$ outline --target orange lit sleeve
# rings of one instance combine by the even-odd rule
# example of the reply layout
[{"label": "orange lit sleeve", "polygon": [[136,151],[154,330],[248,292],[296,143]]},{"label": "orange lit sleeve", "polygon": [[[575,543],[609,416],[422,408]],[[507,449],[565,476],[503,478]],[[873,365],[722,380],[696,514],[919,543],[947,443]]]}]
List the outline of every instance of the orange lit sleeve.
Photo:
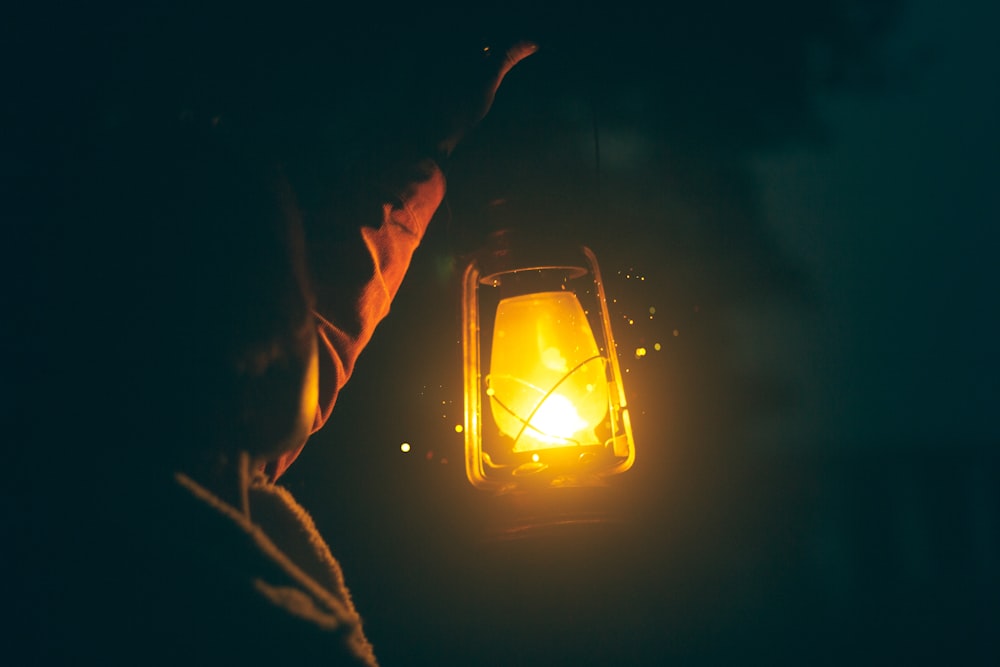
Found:
[{"label": "orange lit sleeve", "polygon": [[[320,428],[329,417],[338,393],[350,377],[359,354],[370,340],[376,326],[387,314],[409,266],[411,258],[444,195],[445,185],[443,174],[434,161],[428,159],[414,166],[406,183],[393,196],[384,198],[371,213],[376,219],[373,225],[361,226],[358,235],[346,249],[355,258],[349,259],[340,253],[324,258],[326,262],[337,264],[349,262],[357,271],[355,281],[342,274],[335,280],[320,280],[316,287],[320,358],[320,397],[314,432]],[[313,256],[313,264],[324,259]],[[321,267],[315,267],[314,272],[322,274]]]},{"label": "orange lit sleeve", "polygon": [[[444,196],[446,180],[436,162],[427,158],[398,171],[382,182],[398,185],[379,186],[375,191],[355,192],[351,203],[336,213],[362,223],[356,226],[312,229],[306,224],[306,240],[316,302],[319,356],[319,398],[313,433],[322,427],[329,418],[339,392],[351,376],[358,356],[371,339],[377,325],[386,315],[428,225]],[[274,478],[279,477],[299,454],[300,449],[282,456],[276,463]]]}]

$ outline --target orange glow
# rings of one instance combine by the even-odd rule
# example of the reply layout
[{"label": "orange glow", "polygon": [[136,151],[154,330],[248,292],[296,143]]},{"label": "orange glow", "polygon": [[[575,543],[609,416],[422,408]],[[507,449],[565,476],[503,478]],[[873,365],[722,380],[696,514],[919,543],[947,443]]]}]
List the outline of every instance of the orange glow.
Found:
[{"label": "orange glow", "polygon": [[536,408],[534,416],[531,420],[530,427],[537,432],[537,439],[555,444],[561,444],[589,425],[581,418],[570,400],[557,393],[553,393]]},{"label": "orange glow", "polygon": [[500,493],[537,488],[603,485],[603,479],[627,471],[634,463],[635,453],[616,346],[597,260],[587,247],[552,245],[553,262],[546,261],[550,250],[518,242],[518,235],[500,235],[468,264],[463,275],[462,309],[465,416],[464,424],[466,476],[475,487]]},{"label": "orange glow", "polygon": [[498,306],[488,385],[493,417],[501,432],[514,439],[513,452],[598,443],[594,430],[606,417],[609,401],[604,361],[600,354],[592,331],[577,297],[572,292],[543,292],[503,299]]}]

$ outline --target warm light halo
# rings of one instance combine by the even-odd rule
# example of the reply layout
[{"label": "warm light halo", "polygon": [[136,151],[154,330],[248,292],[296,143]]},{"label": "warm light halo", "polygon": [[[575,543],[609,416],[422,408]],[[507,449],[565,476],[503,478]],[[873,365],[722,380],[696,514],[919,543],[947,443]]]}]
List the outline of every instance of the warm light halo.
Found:
[{"label": "warm light halo", "polygon": [[503,434],[513,439],[513,451],[518,452],[570,445],[599,444],[594,429],[603,421],[609,407],[604,363],[592,363],[603,359],[579,299],[572,291],[548,291],[501,298],[496,310],[489,374],[485,379],[494,421]]},{"label": "warm light halo", "polygon": [[[634,448],[614,342],[599,270],[592,252],[587,247],[534,245],[516,248],[491,248],[472,258],[463,275],[463,344],[466,418],[465,422],[466,474],[474,486],[502,493],[530,487],[604,484],[601,479],[627,470],[634,461]],[[522,313],[516,317],[503,311],[513,304],[522,304]],[[542,261],[546,252],[561,259],[551,262]]]}]

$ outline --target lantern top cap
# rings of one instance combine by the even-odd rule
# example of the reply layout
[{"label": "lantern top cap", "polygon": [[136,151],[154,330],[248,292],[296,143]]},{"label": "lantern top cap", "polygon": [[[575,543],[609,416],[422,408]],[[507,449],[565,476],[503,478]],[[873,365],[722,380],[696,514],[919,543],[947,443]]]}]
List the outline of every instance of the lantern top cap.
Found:
[{"label": "lantern top cap", "polygon": [[490,278],[514,272],[542,269],[561,269],[567,271],[567,277],[577,277],[587,272],[589,251],[583,246],[570,241],[564,236],[551,233],[509,229],[502,229],[491,233],[487,245],[471,259],[480,266],[480,275]]}]

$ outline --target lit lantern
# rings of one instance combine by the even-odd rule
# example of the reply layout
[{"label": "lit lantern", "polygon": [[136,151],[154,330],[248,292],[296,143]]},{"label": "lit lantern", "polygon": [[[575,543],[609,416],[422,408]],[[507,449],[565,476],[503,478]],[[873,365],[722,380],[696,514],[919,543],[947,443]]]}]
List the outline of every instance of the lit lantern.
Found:
[{"label": "lit lantern", "polygon": [[587,247],[559,248],[517,239],[510,231],[494,235],[492,245],[469,262],[463,280],[463,340],[465,387],[465,440],[467,476],[476,487],[502,492],[524,489],[603,484],[606,477],[626,471],[634,462],[634,443],[599,269],[593,253]]}]

